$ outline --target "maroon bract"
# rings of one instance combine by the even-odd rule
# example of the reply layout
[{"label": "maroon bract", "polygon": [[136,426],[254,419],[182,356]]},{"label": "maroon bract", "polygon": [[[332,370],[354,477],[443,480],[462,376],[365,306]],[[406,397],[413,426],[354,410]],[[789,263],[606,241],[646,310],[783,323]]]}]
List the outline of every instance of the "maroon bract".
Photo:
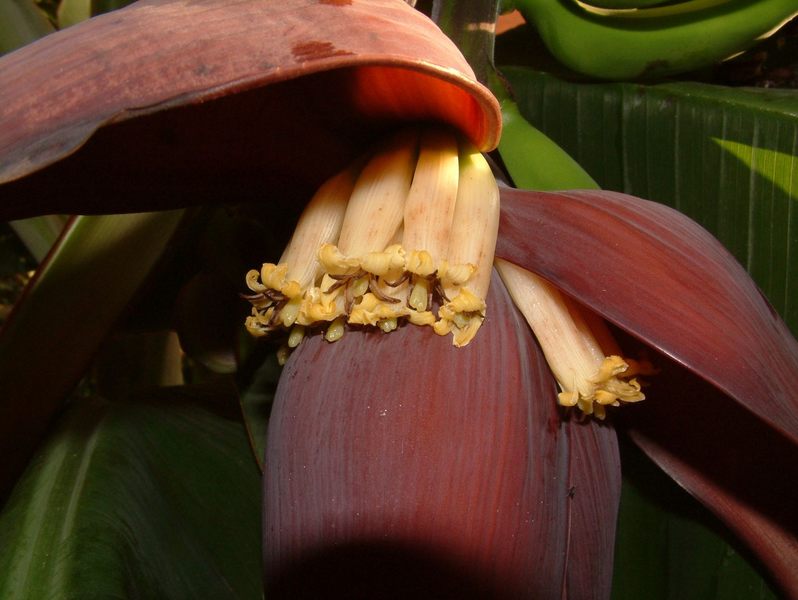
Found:
[{"label": "maroon bract", "polygon": [[358,154],[361,148],[398,122],[424,120],[448,123],[465,133],[479,149],[488,150],[497,145],[501,119],[495,99],[473,79],[472,70],[454,45],[425,16],[399,1],[308,2],[292,0],[273,5],[258,0],[186,2],[146,0],[58,32],[0,59],[0,184],[0,216],[12,218],[48,212],[114,212],[221,201],[262,199],[265,189],[276,195],[305,198],[320,182]]},{"label": "maroon bract", "polygon": [[621,488],[615,431],[596,421],[562,420],[556,404],[556,388],[541,353],[498,278],[494,276],[485,324],[473,343],[459,349],[426,328],[407,326],[388,335],[377,331],[351,331],[333,345],[316,336],[302,343],[290,358],[281,377],[269,428],[265,468],[264,545],[268,593],[290,598],[345,597],[368,590],[367,597],[526,598],[601,598],[609,596],[616,513]]}]

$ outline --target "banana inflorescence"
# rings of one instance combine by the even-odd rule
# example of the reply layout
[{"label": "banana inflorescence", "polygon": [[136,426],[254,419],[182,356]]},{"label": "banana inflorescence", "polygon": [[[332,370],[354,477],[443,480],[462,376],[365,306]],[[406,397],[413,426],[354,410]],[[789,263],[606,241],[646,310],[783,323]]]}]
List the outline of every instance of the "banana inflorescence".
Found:
[{"label": "banana inflorescence", "polygon": [[294,347],[302,341],[307,327],[324,328],[327,341],[335,341],[343,335],[346,325],[374,327],[388,333],[404,322],[431,327],[440,335],[452,333],[454,346],[465,346],[474,336],[483,320],[499,218],[498,188],[486,160],[475,148],[446,131],[431,130],[420,133],[404,132],[370,158],[331,179],[322,186],[306,208],[289,245],[278,263],[267,263],[246,275],[252,311],[246,322],[247,329],[258,337],[276,330],[289,330],[288,347]]},{"label": "banana inflorescence", "polygon": [[[308,329],[323,330],[326,341],[339,341],[348,326],[376,328],[388,334],[404,323],[430,327],[437,335],[451,335],[455,346],[465,346],[474,338],[484,319],[498,230],[499,214],[499,190],[490,168],[482,154],[447,131],[403,132],[375,153],[327,181],[308,204],[279,263],[265,263],[246,275],[252,311],[245,324],[252,335],[262,336],[278,330],[290,332],[280,358],[302,341]],[[585,311],[535,274],[498,258],[495,264],[511,296],[535,334],[561,388],[559,403],[603,419],[607,406],[644,399],[635,374],[651,372],[635,361],[624,359],[602,320]],[[592,181],[565,152],[559,151],[542,163],[554,172],[549,177],[553,185]],[[547,137],[531,137],[538,150],[551,150],[552,143]],[[526,122],[517,114],[518,126]]]},{"label": "banana inflorescence", "polygon": [[605,79],[628,79],[658,77],[705,67],[735,55],[774,31],[798,13],[798,4],[793,0],[690,0],[653,6],[646,0],[612,0],[519,0],[515,3],[527,20],[535,25],[547,47],[567,67],[584,74]]}]

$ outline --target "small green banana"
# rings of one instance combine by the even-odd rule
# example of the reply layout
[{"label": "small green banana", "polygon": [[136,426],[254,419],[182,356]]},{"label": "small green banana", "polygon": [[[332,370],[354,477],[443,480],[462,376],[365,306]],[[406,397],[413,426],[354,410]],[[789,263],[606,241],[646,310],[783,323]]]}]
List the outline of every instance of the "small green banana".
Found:
[{"label": "small green banana", "polygon": [[[688,0],[684,2],[634,10],[612,10],[590,6],[577,0],[517,0],[516,5],[527,20],[536,26],[544,42],[555,57],[571,69],[598,78],[619,80],[658,77],[709,66],[744,50],[757,40],[768,35],[798,13],[798,2],[794,0]],[[608,0],[617,3],[625,0]]]},{"label": "small green banana", "polygon": [[503,131],[498,150],[504,164],[517,187],[545,191],[573,189],[599,189],[598,185],[578,163],[552,140],[525,120],[515,103],[508,99],[503,99],[501,103],[503,123]]}]

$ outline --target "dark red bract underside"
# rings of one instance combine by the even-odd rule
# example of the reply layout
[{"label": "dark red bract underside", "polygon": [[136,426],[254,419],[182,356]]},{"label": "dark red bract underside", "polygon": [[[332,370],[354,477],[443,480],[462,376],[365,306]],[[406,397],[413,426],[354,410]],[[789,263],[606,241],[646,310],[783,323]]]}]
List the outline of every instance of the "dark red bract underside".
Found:
[{"label": "dark red bract underside", "polygon": [[[560,598],[564,589],[579,599],[608,596],[620,478],[615,433],[608,425],[561,420],[552,377],[526,325],[515,310],[498,278],[494,278],[486,323],[470,345],[460,350],[426,328],[407,326],[389,335],[376,331],[348,332],[341,341],[330,345],[317,336],[302,343],[284,369],[270,423],[265,473],[264,546],[269,593],[289,598],[331,597]],[[439,595],[416,595],[426,589]]]}]

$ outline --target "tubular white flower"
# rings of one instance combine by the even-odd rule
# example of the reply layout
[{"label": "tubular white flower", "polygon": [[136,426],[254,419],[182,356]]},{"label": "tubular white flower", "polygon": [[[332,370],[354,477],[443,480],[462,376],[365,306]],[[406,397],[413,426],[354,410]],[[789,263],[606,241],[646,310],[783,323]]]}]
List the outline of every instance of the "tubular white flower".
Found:
[{"label": "tubular white flower", "polygon": [[[645,399],[638,381],[633,378],[627,361],[617,354],[606,356],[596,337],[579,310],[578,306],[542,278],[508,261],[496,259],[496,267],[514,302],[524,316],[538,340],[550,367],[562,391],[559,395],[559,403],[564,406],[576,406],[584,413],[604,418],[606,405],[618,406],[622,402],[636,402]],[[604,330],[600,333],[605,345],[616,346],[608,331]]]}]

